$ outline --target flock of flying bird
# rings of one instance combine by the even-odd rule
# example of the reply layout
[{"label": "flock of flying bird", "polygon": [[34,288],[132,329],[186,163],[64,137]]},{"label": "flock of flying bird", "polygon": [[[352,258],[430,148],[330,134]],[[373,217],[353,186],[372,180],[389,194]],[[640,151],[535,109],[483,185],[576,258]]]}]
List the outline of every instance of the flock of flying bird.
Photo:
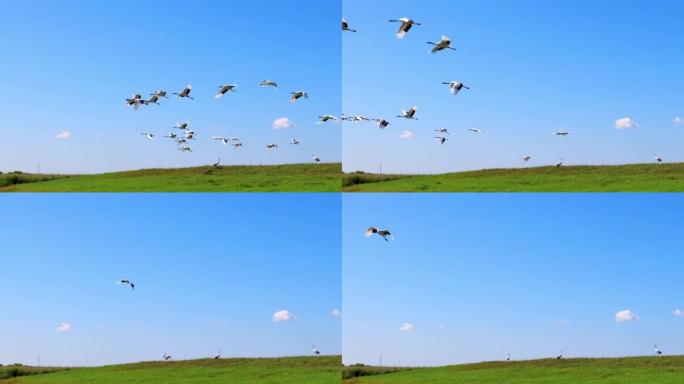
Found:
[{"label": "flock of flying bird", "polygon": [[[172,140],[176,143],[178,151],[185,152],[193,152],[189,144],[192,141],[196,140],[196,134],[194,130],[190,128],[190,123],[186,122],[177,123],[173,128],[182,131],[178,133],[170,132],[163,137]],[[144,99],[142,95],[137,93],[126,99],[126,105],[137,111],[141,106],[158,105],[162,98],[168,99],[167,91],[159,89],[153,92],[148,99]],[[226,146],[231,144],[234,149],[238,149],[244,146],[243,142],[238,138],[233,137],[213,136],[212,139]],[[214,97],[218,99],[229,93],[235,93],[237,88],[236,84],[224,84],[219,86],[218,91]],[[187,85],[182,91],[171,93],[180,99],[194,100],[192,93],[192,85]],[[301,99],[309,99],[308,93],[304,91],[295,91],[290,94],[290,102],[293,103]],[[331,121],[337,121],[336,117],[332,115],[320,115],[318,121],[318,125]],[[270,80],[263,80],[258,84],[262,87],[278,88],[278,84],[274,81]],[[140,134],[150,140],[155,139],[155,134],[150,132],[143,132]],[[298,146],[302,141],[292,137],[288,144]],[[271,143],[266,145],[266,150],[273,150],[278,148],[278,144]],[[321,161],[319,156],[312,154],[312,161],[317,164]],[[220,157],[213,165],[216,168],[220,167],[221,163]]]},{"label": "flock of flying bird", "polygon": [[[415,26],[421,26],[421,23],[406,17],[396,19],[391,19],[387,22],[396,23],[401,23],[396,34],[398,39],[403,39],[410,30]],[[429,51],[433,54],[446,50],[456,51],[456,48],[452,47],[452,42],[449,37],[442,35],[441,39],[436,42],[429,41],[426,43],[434,47]],[[390,122],[382,118],[376,118],[370,119],[363,116],[353,116],[342,120],[351,122],[374,121],[380,129],[384,129],[390,126]],[[463,89],[470,90],[470,88],[459,81],[444,81],[441,85],[447,85],[450,93],[454,96],[459,94]],[[440,145],[444,145],[449,139],[446,135],[451,135],[447,128],[434,129],[435,134],[434,138],[438,141]],[[417,106],[411,106],[410,108],[401,111],[401,114],[395,117],[411,120],[416,120]],[[358,32],[358,30],[350,28],[349,22],[343,16],[342,21],[342,32]],[[561,130],[554,132],[554,135],[560,137],[566,137],[570,135],[570,131]],[[525,163],[529,162],[532,158],[529,154],[520,158]],[[655,163],[663,163],[663,158],[658,155],[654,155]],[[482,130],[468,127],[468,131],[478,134],[483,132]],[[563,157],[554,166],[559,167],[563,166]]]},{"label": "flock of flying bird", "polygon": [[[135,290],[135,283],[128,279],[121,279],[114,282],[117,284],[130,287],[131,290]],[[314,345],[312,348],[312,353],[315,357],[320,355],[320,350]],[[167,361],[172,360],[172,356],[165,352],[162,356],[162,360]],[[221,351],[219,350],[217,354],[213,356],[213,359],[217,360],[221,358]]]}]

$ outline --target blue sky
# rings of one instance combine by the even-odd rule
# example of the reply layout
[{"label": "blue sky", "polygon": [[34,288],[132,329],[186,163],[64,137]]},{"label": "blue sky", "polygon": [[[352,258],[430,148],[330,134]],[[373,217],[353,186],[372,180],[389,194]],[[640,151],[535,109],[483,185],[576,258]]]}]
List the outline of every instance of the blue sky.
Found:
[{"label": "blue sky", "polygon": [[[684,140],[684,126],[672,123],[677,116],[684,118],[684,106],[681,95],[684,82],[680,69],[684,66],[683,23],[684,3],[672,0],[652,1],[527,0],[514,2],[503,0],[440,0],[421,2],[406,0],[379,1],[343,0],[343,14],[358,33],[343,33],[343,109],[346,114],[388,118],[392,125],[383,131],[371,123],[345,124],[343,132],[343,161],[345,171],[378,171],[381,160],[384,172],[430,173],[494,167],[519,167],[523,156],[533,156],[528,165],[545,165],[557,162],[562,155],[567,164],[605,164],[651,162],[656,153],[668,161],[684,161],[680,149]],[[400,40],[394,36],[398,26],[387,19],[409,17],[421,23]],[[432,55],[426,42],[439,40],[442,34],[449,36],[456,51],[447,51]],[[472,88],[452,97],[441,81],[460,81]],[[417,121],[407,121],[393,116],[412,105],[418,106]],[[447,128],[451,133],[448,143],[441,147],[433,137],[437,128]],[[617,130],[614,124],[619,119],[628,117],[638,124],[638,128]],[[552,136],[556,130],[570,130],[572,135],[566,138]],[[415,136],[410,141],[397,138],[407,129]],[[469,127],[485,131],[479,135],[468,132]]]},{"label": "blue sky", "polygon": [[[676,310],[684,311],[681,248],[681,217],[684,201],[679,195],[561,195],[518,194],[514,195],[427,194],[343,195],[343,362],[377,364],[380,353],[386,365],[436,365],[504,359],[509,352],[514,360],[553,357],[563,348],[567,356],[616,356],[652,354],[655,343],[667,354],[684,354],[684,312],[675,315]],[[390,229],[396,238],[388,243],[378,237],[364,238],[363,231],[371,225]],[[637,316],[639,320],[617,322],[616,315],[623,310],[622,321]],[[404,333],[398,329],[407,322],[413,330]]]},{"label": "blue sky", "polygon": [[[173,167],[210,164],[220,156],[225,164],[257,164],[309,162],[313,153],[319,155],[322,161],[341,161],[340,125],[315,125],[319,114],[339,115],[341,107],[340,82],[340,4],[335,2],[299,1],[295,4],[272,0],[241,2],[134,1],[102,2],[71,0],[61,2],[29,0],[3,2],[0,8],[5,20],[0,27],[0,48],[4,55],[0,68],[4,91],[0,96],[0,124],[3,128],[3,144],[0,153],[0,171],[18,170],[35,171],[39,160],[43,172],[83,173],[152,167]],[[135,93],[147,95],[157,89],[178,92],[187,84],[193,85],[194,101],[172,99],[135,111],[124,106],[124,99]],[[180,153],[170,140],[162,138],[176,123],[189,120],[199,139],[192,146],[194,153]],[[209,139],[216,135],[240,137],[246,146],[237,152]],[[220,84],[237,83],[238,91],[219,100],[213,98]],[[286,117],[296,124],[296,128],[275,130],[272,126],[274,119]],[[290,91],[307,90],[311,99],[289,104]],[[258,85],[264,78],[278,81],[279,89],[262,89]],[[280,144],[280,150],[267,152],[264,147],[271,142]],[[158,138],[150,142],[140,132],[154,132]],[[56,139],[61,131],[68,131],[72,138],[65,140]],[[303,143],[298,147],[286,144],[293,136]]]},{"label": "blue sky", "polygon": [[[8,196],[0,201],[4,224],[1,231],[3,277],[0,282],[4,305],[0,313],[0,363],[35,364],[39,353],[43,365],[92,365],[160,359],[165,351],[177,359],[208,357],[220,350],[224,356],[310,355],[313,343],[325,354],[339,354],[341,318],[331,313],[341,306],[340,244],[341,196],[328,194],[280,195],[256,194],[184,195],[76,195],[44,195],[39,200],[30,195]],[[297,320],[274,322],[273,314],[287,309]],[[135,292],[114,282],[125,277],[136,284]],[[69,324],[63,332],[56,330],[63,323]],[[312,233],[311,228],[324,229]]]}]

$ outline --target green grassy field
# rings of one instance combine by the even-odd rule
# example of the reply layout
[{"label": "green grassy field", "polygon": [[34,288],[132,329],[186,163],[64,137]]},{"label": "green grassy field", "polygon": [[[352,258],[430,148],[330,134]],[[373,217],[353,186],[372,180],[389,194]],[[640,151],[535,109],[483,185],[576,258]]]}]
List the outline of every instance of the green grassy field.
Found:
[{"label": "green grassy field", "polygon": [[391,373],[353,378],[344,380],[344,384],[457,384],[463,383],[474,384],[595,384],[684,384],[684,356],[674,356],[672,357],[639,357],[612,359],[568,359],[559,361],[552,359],[516,362],[495,362],[434,368],[418,368]]},{"label": "green grassy field", "polygon": [[0,380],[1,384],[78,384],[87,383],[110,384],[130,383],[143,384],[178,384],[182,383],[201,384],[217,383],[250,384],[340,384],[342,364],[340,356],[321,356],[319,357],[295,357],[268,359],[211,359],[171,362],[150,362],[92,368],[78,368],[50,373],[16,377]]},{"label": "green grassy field", "polygon": [[560,168],[552,167],[509,169],[496,169],[435,175],[379,175],[360,173],[344,174],[343,191],[348,192],[684,192],[684,162],[671,164],[640,164],[613,166],[569,166]]},{"label": "green grassy field", "polygon": [[322,164],[297,164],[266,166],[227,166],[219,168],[203,167],[172,169],[152,169],[91,175],[64,176],[54,175],[0,174],[0,192],[337,192],[341,190],[342,175],[340,163],[326,163]]}]

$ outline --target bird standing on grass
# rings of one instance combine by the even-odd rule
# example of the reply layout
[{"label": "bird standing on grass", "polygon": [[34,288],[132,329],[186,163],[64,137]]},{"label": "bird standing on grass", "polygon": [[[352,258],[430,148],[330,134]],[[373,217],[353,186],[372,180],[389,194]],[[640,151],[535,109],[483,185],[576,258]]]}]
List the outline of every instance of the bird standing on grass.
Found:
[{"label": "bird standing on grass", "polygon": [[663,162],[663,158],[657,155],[654,155],[655,162],[659,164]]},{"label": "bird standing on grass", "polygon": [[312,154],[312,159],[315,164],[320,163],[320,159],[318,155]]},{"label": "bird standing on grass", "polygon": [[220,166],[221,160],[219,157],[218,160],[214,163],[213,164],[213,168],[219,168]]},{"label": "bird standing on grass", "polygon": [[563,357],[563,350],[561,350],[559,355],[556,356],[556,360],[561,360]]},{"label": "bird standing on grass", "polygon": [[555,165],[555,167],[560,168],[563,166],[563,157],[561,157],[560,160],[560,162]]},{"label": "bird standing on grass", "polygon": [[217,354],[213,357],[213,359],[217,360],[221,358],[221,351],[219,350]]},{"label": "bird standing on grass", "polygon": [[390,22],[397,22],[401,23],[401,24],[398,31],[396,35],[398,39],[403,39],[408,32],[414,25],[418,26],[422,25],[421,24],[415,21],[405,17],[398,19],[391,19],[387,21]]},{"label": "bird standing on grass", "polygon": [[369,227],[365,232],[365,237],[370,237],[374,234],[376,234],[381,237],[386,241],[393,240],[393,236],[390,231],[386,229],[382,230],[376,227]]},{"label": "bird standing on grass", "polygon": [[316,346],[312,346],[312,350],[313,354],[317,356],[320,355],[320,351],[319,350]]},{"label": "bird standing on grass", "polygon": [[660,356],[662,355],[662,351],[659,349],[657,345],[654,345],[654,351],[655,355]]},{"label": "bird standing on grass", "polygon": [[169,355],[170,354],[165,353],[164,352],[163,359],[164,361],[168,361],[169,360],[173,358]]}]

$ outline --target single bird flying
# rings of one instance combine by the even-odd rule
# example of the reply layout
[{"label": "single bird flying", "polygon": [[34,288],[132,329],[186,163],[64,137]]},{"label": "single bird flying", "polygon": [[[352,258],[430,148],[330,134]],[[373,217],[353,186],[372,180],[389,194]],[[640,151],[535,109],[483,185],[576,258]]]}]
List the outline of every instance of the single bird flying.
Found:
[{"label": "single bird flying", "polygon": [[370,237],[375,234],[376,234],[381,237],[386,241],[388,241],[393,238],[393,237],[390,231],[386,229],[382,229],[382,230],[376,227],[369,227],[365,232],[365,237]]},{"label": "single bird flying", "polygon": [[220,85],[218,93],[215,96],[216,99],[220,98],[224,95],[229,92],[235,92],[235,90],[237,86],[233,84],[228,84],[224,85]]},{"label": "single bird flying", "polygon": [[175,92],[172,94],[177,95],[178,98],[187,98],[193,100],[195,99],[190,95],[190,94],[192,90],[192,86],[188,84],[181,92],[175,93]]},{"label": "single bird flying", "polygon": [[415,106],[413,106],[407,110],[402,110],[401,115],[397,115],[396,117],[402,117],[408,119],[418,120],[419,119],[415,118],[415,115],[417,111],[417,107]]},{"label": "single bird flying", "polygon": [[343,16],[341,24],[342,26],[342,31],[349,32],[356,32],[358,31],[354,29],[350,29],[347,21]]},{"label": "single bird flying", "polygon": [[466,86],[462,83],[458,81],[452,81],[448,82],[442,82],[443,85],[448,85],[449,87],[450,92],[452,95],[456,95],[463,89],[469,90],[470,88]]},{"label": "single bird flying", "polygon": [[449,37],[442,35],[441,39],[438,43],[432,42],[428,42],[426,43],[434,46],[431,51],[432,54],[436,53],[445,49],[456,50],[456,49],[451,46],[451,41]]},{"label": "single bird flying", "polygon": [[277,88],[278,86],[276,82],[271,80],[262,80],[259,85],[262,87],[268,87]]},{"label": "single bird flying", "polygon": [[303,91],[297,91],[295,92],[291,92],[292,97],[291,95],[290,102],[292,103],[296,102],[298,99],[303,98],[308,99],[309,97],[307,93]]},{"label": "single bird flying", "polygon": [[116,281],[116,284],[123,285],[128,285],[133,291],[135,288],[135,284],[131,281],[127,279],[123,279]]},{"label": "single bird flying", "polygon": [[401,24],[398,31],[396,35],[398,39],[403,39],[408,32],[414,25],[418,26],[422,25],[421,24],[411,19],[404,17],[403,18],[397,19],[391,19],[387,21],[390,22],[396,22],[401,23]]}]

